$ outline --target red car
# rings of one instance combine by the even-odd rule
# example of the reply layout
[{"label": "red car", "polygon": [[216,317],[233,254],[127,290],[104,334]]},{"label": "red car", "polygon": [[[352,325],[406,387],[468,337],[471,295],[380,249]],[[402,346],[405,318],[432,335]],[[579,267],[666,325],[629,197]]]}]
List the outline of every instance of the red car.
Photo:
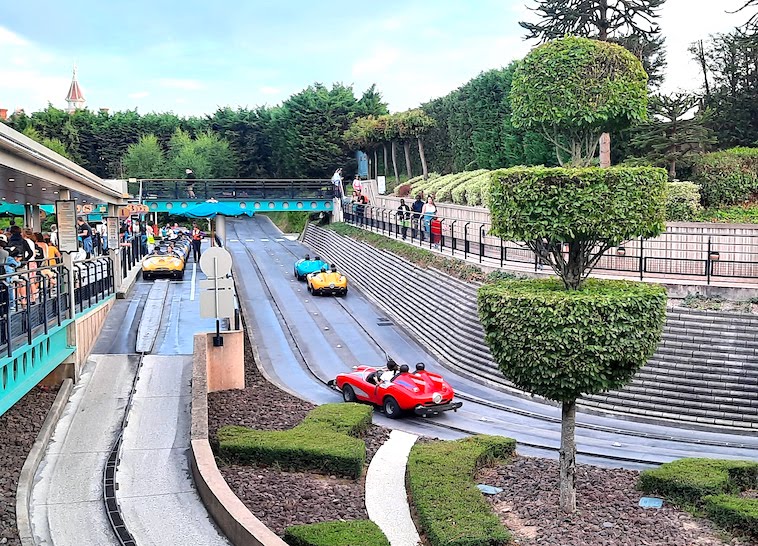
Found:
[{"label": "red car", "polygon": [[387,368],[364,366],[354,367],[354,371],[337,375],[336,379],[329,382],[329,386],[341,392],[346,402],[367,402],[383,408],[385,414],[390,418],[398,418],[405,412],[412,412],[420,416],[432,416],[448,410],[455,411],[462,406],[462,402],[453,402],[454,391],[450,385],[446,383],[440,375],[426,371],[423,363],[416,364],[416,370],[411,374],[407,365],[398,366],[390,361]]}]

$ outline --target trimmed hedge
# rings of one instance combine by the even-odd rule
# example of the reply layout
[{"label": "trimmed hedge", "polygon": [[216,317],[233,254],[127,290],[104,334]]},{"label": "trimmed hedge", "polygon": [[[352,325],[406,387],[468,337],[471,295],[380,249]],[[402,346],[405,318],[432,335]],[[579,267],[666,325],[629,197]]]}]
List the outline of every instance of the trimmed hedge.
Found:
[{"label": "trimmed hedge", "polygon": [[373,410],[369,405],[349,404],[327,404],[317,407],[308,414],[301,424],[292,429],[284,431],[259,431],[240,426],[225,426],[218,430],[219,452],[222,457],[244,464],[278,465],[285,470],[306,470],[341,475],[356,479],[361,476],[366,458],[365,442],[357,437],[367,430],[371,424]]},{"label": "trimmed hedge", "polygon": [[706,207],[711,206],[729,205],[744,202],[753,198],[758,191],[758,148],[740,147],[702,155],[694,160],[694,181],[701,186],[701,195],[703,203]]},{"label": "trimmed hedge", "polygon": [[284,541],[291,546],[391,546],[386,537],[376,524],[368,520],[351,520],[299,525],[289,527],[285,530]]},{"label": "trimmed hedge", "polygon": [[432,174],[425,182],[421,176],[408,181],[412,186],[409,196],[414,197],[422,190],[427,197],[430,193],[435,194],[435,201],[439,203],[452,202],[456,204],[474,206],[481,206],[486,204],[486,199],[489,192],[489,175],[493,172],[485,169],[466,171],[441,176]]},{"label": "trimmed hedge", "polygon": [[662,465],[658,468],[641,472],[637,487],[645,493],[662,496],[674,503],[688,507],[704,507],[708,516],[719,525],[758,537],[758,500],[735,496],[741,491],[758,488],[758,462],[749,461],[696,458],[684,458]]},{"label": "trimmed hedge", "polygon": [[665,289],[661,286],[628,281],[588,279],[580,290],[567,291],[558,279],[530,279],[498,282],[481,287],[478,294],[479,316],[486,335],[486,341],[503,374],[520,388],[556,401],[572,401],[584,394],[600,392],[624,386],[654,353],[659,342],[665,319],[667,298]]},{"label": "trimmed hedge", "polygon": [[674,222],[695,221],[702,208],[700,204],[700,189],[698,185],[691,182],[669,182],[666,186],[666,220]]},{"label": "trimmed hedge", "polygon": [[417,513],[420,526],[431,546],[495,546],[508,543],[511,538],[509,531],[504,527],[472,480],[478,469],[497,460],[508,460],[515,452],[515,439],[492,436],[474,436],[460,440],[414,444],[408,462],[408,482],[412,501]]}]

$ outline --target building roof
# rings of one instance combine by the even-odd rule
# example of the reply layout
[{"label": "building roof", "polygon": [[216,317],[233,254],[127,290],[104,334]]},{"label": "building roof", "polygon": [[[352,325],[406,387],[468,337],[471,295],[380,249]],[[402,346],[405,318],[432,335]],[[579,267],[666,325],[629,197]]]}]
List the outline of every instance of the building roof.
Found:
[{"label": "building roof", "polygon": [[76,68],[74,68],[73,73],[72,81],[68,93],[66,100],[69,102],[84,102],[85,100],[82,92],[77,80],[76,73]]}]

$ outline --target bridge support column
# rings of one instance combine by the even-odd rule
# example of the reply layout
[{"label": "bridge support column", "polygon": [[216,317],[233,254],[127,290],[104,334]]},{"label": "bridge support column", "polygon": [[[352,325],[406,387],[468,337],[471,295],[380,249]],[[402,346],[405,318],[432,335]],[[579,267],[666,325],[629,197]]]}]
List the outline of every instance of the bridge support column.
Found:
[{"label": "bridge support column", "polygon": [[344,220],[343,216],[342,203],[340,198],[333,198],[333,205],[332,209],[333,211],[332,222],[343,222]]},{"label": "bridge support column", "polygon": [[32,229],[35,232],[41,232],[41,228],[40,209],[39,205],[25,205],[24,210],[25,214],[24,223],[24,227]]},{"label": "bridge support column", "polygon": [[215,222],[216,234],[221,242],[224,249],[226,246],[226,229],[225,222],[226,216],[219,214],[215,218]]},{"label": "bridge support column", "polygon": [[[70,316],[73,320],[76,316],[76,298],[75,294],[76,290],[75,279],[74,254],[69,252],[62,252],[62,262],[68,271],[69,301]],[[73,379],[75,383],[79,380],[79,371],[76,360],[76,351],[74,353],[61,363],[55,371],[51,375],[51,381],[47,384],[52,384],[67,377]],[[75,321],[72,321],[67,330],[67,344],[72,347],[77,347],[77,333]],[[64,200],[71,199],[70,190],[62,188],[60,188],[59,199]]]},{"label": "bridge support column", "polygon": [[[120,256],[120,247],[118,245],[112,248],[109,244],[108,255],[111,258],[113,266],[113,286],[115,291],[118,291],[123,280],[122,267]],[[118,217],[118,205],[108,204],[108,217]]]}]

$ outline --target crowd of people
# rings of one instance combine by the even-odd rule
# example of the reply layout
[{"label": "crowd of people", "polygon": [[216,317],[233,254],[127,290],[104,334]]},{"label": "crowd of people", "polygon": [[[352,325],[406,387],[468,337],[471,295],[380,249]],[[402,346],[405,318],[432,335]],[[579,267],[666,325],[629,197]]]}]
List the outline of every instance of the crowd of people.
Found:
[{"label": "crowd of people", "polygon": [[411,237],[425,241],[425,234],[435,247],[439,249],[442,231],[441,220],[437,215],[438,210],[434,200],[433,195],[428,195],[425,201],[423,192],[419,192],[411,206],[407,205],[404,198],[401,198],[396,214],[401,231],[402,239],[406,239],[409,227],[411,230]]}]

